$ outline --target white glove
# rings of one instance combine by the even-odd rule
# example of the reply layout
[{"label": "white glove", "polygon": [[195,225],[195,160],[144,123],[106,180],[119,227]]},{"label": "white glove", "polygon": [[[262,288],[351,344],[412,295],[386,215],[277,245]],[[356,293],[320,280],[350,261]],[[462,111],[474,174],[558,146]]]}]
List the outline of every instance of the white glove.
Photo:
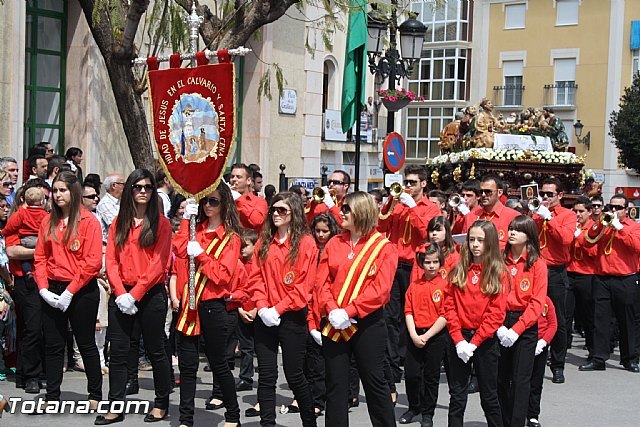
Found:
[{"label": "white glove", "polygon": [[183,219],[189,220],[193,214],[197,216],[198,212],[198,206],[195,201],[194,199],[187,199],[184,212],[183,215]]},{"label": "white glove", "polygon": [[579,237],[582,232],[583,231],[579,228],[578,227],[574,233],[574,237],[577,238]]},{"label": "white glove", "polygon": [[318,330],[314,329],[310,331],[310,334],[314,341],[320,346],[322,346],[322,336],[320,332]]},{"label": "white glove", "polygon": [[611,226],[613,226],[616,230],[620,231],[623,227],[623,225],[620,221],[616,212],[615,214],[614,212],[614,217],[612,221],[611,222]]},{"label": "white glove", "polygon": [[342,309],[333,309],[329,314],[328,318],[331,324],[334,328],[338,330],[342,330],[348,328],[351,324],[350,320],[346,310]]},{"label": "white glove", "polygon": [[125,293],[116,298],[115,302],[118,307],[123,314],[131,315],[135,314],[138,310],[135,305],[136,301],[134,297],[132,297],[130,293]]},{"label": "white glove", "polygon": [[541,340],[538,340],[535,351],[535,354],[536,356],[542,353],[543,350],[547,345],[546,341],[543,339],[539,339]]},{"label": "white glove", "polygon": [[469,348],[470,344],[465,340],[463,340],[456,345],[456,351],[459,358],[465,363],[467,363],[471,357],[475,348],[471,349]]},{"label": "white glove", "polygon": [[52,307],[54,308],[58,308],[58,304],[60,297],[52,292],[48,289],[41,289],[40,288],[39,293],[43,300]]},{"label": "white glove", "polygon": [[538,209],[533,212],[538,215],[542,218],[546,220],[551,220],[553,217],[550,211],[546,205],[541,204]]},{"label": "white glove", "polygon": [[279,325],[281,321],[280,316],[274,306],[269,308],[263,308],[259,310],[258,314],[262,320],[266,327],[280,326]]},{"label": "white glove", "polygon": [[503,325],[496,331],[496,335],[500,342],[502,343],[504,338],[505,337],[508,330],[508,328],[507,328]]},{"label": "white glove", "polygon": [[67,290],[65,290],[60,296],[58,300],[58,303],[57,308],[58,308],[64,312],[67,310],[70,304],[73,297],[73,294]]},{"label": "white glove", "polygon": [[200,242],[194,241],[189,241],[187,244],[187,254],[190,256],[196,257],[200,255],[200,254],[204,252],[204,250],[199,243]]},{"label": "white glove", "polygon": [[414,199],[409,194],[402,192],[399,198],[399,202],[410,208],[416,207],[416,203]]},{"label": "white glove", "polygon": [[231,189],[231,193],[234,201],[235,201],[241,197],[242,195],[237,191],[233,189]]},{"label": "white glove", "polygon": [[329,189],[327,188],[329,187],[321,187],[324,191],[325,196],[323,201],[326,206],[330,209],[334,207],[335,205]]},{"label": "white glove", "polygon": [[457,207],[458,212],[462,215],[465,216],[470,212],[470,210],[466,203],[463,200]]},{"label": "white glove", "polygon": [[513,329],[508,329],[501,343],[504,347],[512,347],[514,343],[518,340],[519,336]]}]

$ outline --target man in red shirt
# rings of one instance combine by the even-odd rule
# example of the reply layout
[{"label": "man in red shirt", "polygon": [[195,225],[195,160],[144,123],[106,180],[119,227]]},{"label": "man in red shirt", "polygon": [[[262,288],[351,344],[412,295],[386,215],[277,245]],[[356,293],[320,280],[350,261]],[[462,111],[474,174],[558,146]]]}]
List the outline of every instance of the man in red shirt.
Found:
[{"label": "man in red shirt", "polygon": [[503,205],[499,198],[503,195],[503,187],[502,180],[496,175],[489,174],[482,177],[480,183],[480,191],[479,206],[469,212],[465,217],[465,222],[462,233],[466,233],[472,224],[479,219],[486,220],[493,222],[497,229],[500,247],[501,251],[505,248],[508,236],[508,228],[513,218],[521,214],[520,213]]},{"label": "man in red shirt", "polygon": [[417,247],[428,238],[427,228],[429,221],[433,218],[441,215],[440,208],[426,197],[424,191],[427,185],[428,176],[425,167],[418,165],[410,165],[405,168],[404,186],[410,190],[410,194],[403,192],[395,204],[393,211],[386,215],[380,214],[378,225],[378,231],[388,236],[389,241],[396,246],[398,253],[398,266],[395,274],[389,303],[385,307],[384,311],[388,334],[387,340],[387,360],[389,364],[386,375],[393,392],[395,392],[393,384],[401,381],[402,375],[401,367],[406,347],[400,349],[401,334],[406,335],[407,331],[404,319],[404,311],[405,295],[409,285]]},{"label": "man in red shirt", "polygon": [[230,181],[233,195],[243,227],[252,229],[259,233],[265,220],[268,208],[266,201],[262,198],[253,194],[252,189],[252,172],[248,166],[242,163],[232,165]]},{"label": "man in red shirt", "polygon": [[538,194],[541,198],[541,204],[539,208],[531,211],[539,231],[541,253],[547,262],[549,274],[548,283],[548,295],[555,305],[558,328],[555,336],[550,345],[551,362],[550,367],[553,374],[552,383],[565,383],[564,368],[567,345],[567,326],[565,300],[569,283],[566,266],[571,259],[570,250],[576,229],[577,219],[575,212],[561,206],[563,191],[560,181],[556,179],[545,179]]},{"label": "man in red shirt", "polygon": [[606,370],[605,362],[610,356],[611,317],[613,312],[618,322],[620,333],[620,361],[626,370],[635,373],[640,372],[638,365],[638,322],[640,314],[638,303],[640,299],[638,281],[640,242],[640,225],[628,218],[627,213],[628,199],[622,194],[616,194],[610,200],[606,210],[614,215],[612,221],[598,221],[585,233],[580,235],[579,241],[587,246],[595,246],[597,250],[596,261],[596,272],[593,285],[593,298],[595,303],[593,353],[592,360],[578,368],[582,371]]},{"label": "man in red shirt", "polygon": [[[348,193],[350,186],[350,176],[346,171],[340,170],[335,170],[331,175],[327,181],[327,187],[322,187],[325,191],[325,196],[323,202],[317,203],[312,199],[304,211],[309,225],[317,215],[328,210],[338,222],[339,225],[342,225],[342,219],[340,215],[340,208],[345,197]],[[335,192],[335,197],[330,193]]]},{"label": "man in red shirt", "polygon": [[463,233],[465,222],[465,215],[478,207],[480,192],[480,182],[476,179],[470,179],[463,184],[460,195],[462,198],[461,202],[455,209],[455,219],[452,225],[452,234],[459,234]]}]

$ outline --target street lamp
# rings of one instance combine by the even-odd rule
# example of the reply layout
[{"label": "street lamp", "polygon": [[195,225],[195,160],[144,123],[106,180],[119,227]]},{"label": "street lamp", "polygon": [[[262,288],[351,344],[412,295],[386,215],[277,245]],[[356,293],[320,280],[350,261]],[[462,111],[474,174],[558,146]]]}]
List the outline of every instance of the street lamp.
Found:
[{"label": "street lamp", "polygon": [[578,119],[574,125],[574,132],[578,143],[586,145],[587,149],[590,149],[590,131],[587,133],[585,137],[581,138],[582,132],[584,126],[579,119]]}]

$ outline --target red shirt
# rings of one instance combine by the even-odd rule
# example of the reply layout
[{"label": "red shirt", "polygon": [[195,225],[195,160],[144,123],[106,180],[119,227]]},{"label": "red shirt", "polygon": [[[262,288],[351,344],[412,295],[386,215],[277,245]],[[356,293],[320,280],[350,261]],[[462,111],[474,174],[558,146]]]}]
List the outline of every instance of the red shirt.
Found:
[{"label": "red shirt", "polygon": [[444,290],[447,285],[447,281],[438,274],[433,280],[427,280],[423,275],[417,280],[411,282],[405,296],[405,305],[404,314],[413,316],[416,328],[431,328],[439,317],[444,317]]},{"label": "red shirt", "polygon": [[71,237],[68,242],[64,244],[64,236],[67,230],[67,226],[61,223],[56,229],[56,240],[49,234],[49,218],[42,222],[34,255],[35,277],[39,289],[49,289],[48,279],[65,282],[69,282],[67,290],[74,294],[82,288],[92,279],[97,276],[102,267],[102,245],[101,228],[99,222],[95,216],[85,208],[81,208],[79,221],[77,227],[77,234]]},{"label": "red shirt", "polygon": [[[346,232],[333,237],[326,245],[318,267],[318,302],[320,315],[324,315],[338,308],[344,308],[350,317],[363,318],[382,307],[389,301],[391,288],[398,261],[397,248],[391,244],[384,245],[374,261],[375,267],[375,275],[367,278],[364,283],[358,295],[352,302],[339,307],[337,303],[341,291],[353,262],[347,257],[351,250],[350,239],[350,233]],[[361,237],[353,248],[355,260],[373,232],[368,235]]]},{"label": "red shirt", "polygon": [[29,206],[27,207],[19,207],[17,211],[12,215],[9,218],[5,226],[2,230],[2,234],[6,237],[13,234],[18,234],[19,237],[30,236],[37,236],[41,225],[45,218],[47,218],[49,214],[40,206]]},{"label": "red shirt", "polygon": [[586,237],[593,239],[598,236],[603,226],[598,222],[593,225],[584,233],[579,236],[578,241],[586,247],[596,246],[597,250],[596,257],[596,274],[615,276],[624,276],[637,273],[639,269],[640,237],[640,225],[629,219],[628,217],[621,221],[623,228],[618,231],[613,227],[605,227],[603,234],[595,244],[590,242]]},{"label": "red shirt", "polygon": [[542,255],[547,261],[547,265],[554,266],[566,264],[571,260],[571,244],[574,239],[574,234],[576,229],[577,217],[575,213],[571,210],[558,205],[550,209],[553,217],[551,220],[545,220],[534,214],[534,220],[538,228],[540,239],[540,244]]},{"label": "red shirt", "polygon": [[379,219],[377,228],[379,232],[387,235],[391,243],[395,244],[397,249],[399,262],[414,264],[416,249],[427,237],[427,227],[430,220],[435,217],[441,215],[441,212],[437,205],[431,201],[427,197],[423,197],[414,208],[410,208],[398,201],[395,205],[394,209],[387,219]]},{"label": "red shirt", "polygon": [[538,320],[538,339],[544,339],[547,344],[551,343],[556,332],[558,327],[557,318],[554,305],[549,297],[546,297],[541,315]]},{"label": "red shirt", "polygon": [[466,216],[458,213],[455,215],[455,219],[452,225],[452,234],[463,234],[464,232],[465,225],[466,221]]},{"label": "red shirt", "polygon": [[[567,271],[575,273],[586,274],[595,274],[595,267],[597,250],[596,250],[595,246],[589,247],[585,247],[585,241],[574,237],[570,250],[570,260],[567,266]],[[582,234],[586,233],[594,224],[592,220],[589,220],[580,233]]]},{"label": "red shirt", "polygon": [[[205,251],[195,257],[196,271],[201,268],[201,273],[206,276],[205,288],[201,297],[201,301],[223,298],[232,293],[233,281],[240,255],[241,241],[238,235],[233,233],[218,258],[215,257],[216,247],[207,255],[206,250],[216,237],[220,242],[224,240],[226,236],[224,225],[220,225],[214,230],[208,230],[208,221],[196,224],[196,234],[195,239]],[[179,230],[174,237],[175,254],[188,260],[187,247],[189,240],[189,220],[183,218]]]},{"label": "red shirt", "polygon": [[[460,255],[457,250],[453,250],[453,251],[445,256],[444,266],[439,269],[440,276],[447,281],[448,275],[453,268],[460,260]],[[416,281],[422,277],[424,273],[424,271],[422,267],[416,265],[411,271],[410,282]]]},{"label": "red shirt", "polygon": [[245,228],[250,228],[260,233],[263,224],[267,215],[268,207],[266,200],[249,192],[236,200],[236,205],[238,210],[240,221]]},{"label": "red shirt", "polygon": [[[311,297],[316,276],[317,247],[313,238],[309,235],[304,235],[301,240],[296,260],[292,266],[287,259],[291,246],[289,237],[281,244],[276,234],[269,247],[267,257],[263,264],[256,258],[256,266],[249,279],[249,286],[251,297],[259,310],[263,308],[274,307],[280,315],[288,311],[298,311],[306,307]],[[256,256],[261,243],[259,239],[256,245]]]},{"label": "red shirt", "polygon": [[[9,261],[9,269],[12,274],[19,277],[23,277],[24,273],[22,269],[22,262],[29,260],[25,260],[10,258]],[[20,245],[20,237],[16,234],[10,236],[6,236],[5,245],[8,249],[8,247],[16,246]]]},{"label": "red shirt", "polygon": [[115,218],[109,230],[106,254],[106,270],[111,288],[117,297],[128,292],[124,285],[133,287],[129,292],[137,301],[141,300],[150,288],[166,280],[168,260],[171,252],[171,242],[172,230],[168,219],[161,214],[158,219],[158,226],[155,245],[144,248],[140,247],[139,240],[139,235],[142,228],[142,221],[138,226],[131,225],[129,236],[121,248],[116,247],[115,237],[118,217]]},{"label": "red shirt", "polygon": [[[506,303],[509,290],[509,281],[506,271],[503,275],[501,280],[503,288],[502,292],[496,295],[484,295],[481,290],[482,264],[471,264],[465,290],[463,290],[449,282],[445,292],[445,315],[449,332],[455,345],[464,340],[461,329],[475,329],[476,331],[470,342],[477,346],[493,335],[499,327],[503,325],[506,313]],[[475,285],[473,282],[474,273],[478,275],[478,280]]]},{"label": "red shirt", "polygon": [[508,228],[512,220],[517,216],[521,215],[519,212],[505,206],[498,201],[491,212],[486,212],[482,206],[478,206],[465,216],[465,224],[463,229],[463,233],[467,233],[472,224],[477,220],[488,220],[494,223],[497,229],[500,246],[500,250],[504,250],[508,239]]},{"label": "red shirt", "polygon": [[524,331],[535,325],[539,318],[542,311],[547,292],[548,276],[547,269],[547,265],[544,258],[539,258],[531,267],[529,271],[525,271],[526,263],[526,252],[516,261],[514,261],[511,254],[507,255],[506,263],[508,272],[511,276],[511,280],[512,286],[507,298],[506,311],[522,311],[524,312],[512,328],[518,335],[522,335]]},{"label": "red shirt", "polygon": [[305,214],[307,222],[310,227],[314,218],[321,213],[329,211],[328,212],[332,214],[337,221],[339,226],[342,226],[342,219],[340,215],[340,210],[341,202],[331,208],[328,208],[325,203],[319,203],[311,202],[306,209],[305,207]]},{"label": "red shirt", "polygon": [[248,275],[243,263],[238,258],[234,276],[232,280],[232,293],[231,291],[232,299],[226,302],[226,309],[230,312],[238,309],[238,308],[243,306],[243,301],[240,299],[233,298],[233,292],[238,289],[241,283],[246,283],[248,280]]}]

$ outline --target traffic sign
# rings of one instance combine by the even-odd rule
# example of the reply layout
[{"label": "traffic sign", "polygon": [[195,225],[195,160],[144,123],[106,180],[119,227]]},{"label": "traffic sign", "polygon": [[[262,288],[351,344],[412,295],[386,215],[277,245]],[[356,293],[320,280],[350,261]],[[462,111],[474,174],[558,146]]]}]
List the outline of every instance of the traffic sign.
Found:
[{"label": "traffic sign", "polygon": [[396,132],[391,132],[386,136],[383,146],[383,156],[384,162],[388,170],[395,173],[401,169],[404,164],[406,158],[405,147],[405,143],[401,135]]}]

